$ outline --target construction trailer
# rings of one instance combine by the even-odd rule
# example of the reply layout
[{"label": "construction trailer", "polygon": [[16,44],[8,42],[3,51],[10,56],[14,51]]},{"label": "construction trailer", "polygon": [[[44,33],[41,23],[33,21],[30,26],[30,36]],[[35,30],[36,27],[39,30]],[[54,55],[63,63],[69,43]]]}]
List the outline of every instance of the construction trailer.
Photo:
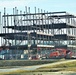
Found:
[{"label": "construction trailer", "polygon": [[25,11],[23,12],[18,10],[17,7],[13,8],[13,14],[10,14],[6,13],[6,8],[4,8],[4,15],[1,16],[1,12],[0,15],[0,25],[1,31],[0,33],[1,41],[0,54],[3,59],[17,59],[26,58],[26,54],[28,58],[33,55],[36,54],[38,55],[43,53],[44,54],[48,53],[46,51],[52,50],[50,49],[60,48],[72,51],[73,55],[76,55],[76,22],[75,20],[76,16],[68,13],[66,11],[58,12],[49,12],[44,10],[44,12],[41,8],[41,11],[38,7],[38,10],[35,6],[35,12],[33,13],[30,12],[30,7],[25,7]]}]

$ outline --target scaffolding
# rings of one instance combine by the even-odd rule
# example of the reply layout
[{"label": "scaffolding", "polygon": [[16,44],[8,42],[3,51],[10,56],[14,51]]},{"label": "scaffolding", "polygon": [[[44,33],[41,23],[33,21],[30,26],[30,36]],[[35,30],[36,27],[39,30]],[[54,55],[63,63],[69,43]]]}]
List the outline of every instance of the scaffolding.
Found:
[{"label": "scaffolding", "polygon": [[[0,24],[2,29],[0,34],[1,40],[1,49],[2,47],[4,51],[6,49],[13,50],[9,53],[11,54],[13,52],[17,54],[19,54],[20,49],[21,51],[20,55],[24,53],[25,50],[25,53],[28,49],[28,56],[30,56],[32,50],[33,51],[35,52],[33,53],[38,53],[39,50],[49,50],[53,48],[63,48],[68,49],[75,52],[73,53],[76,53],[76,26],[76,22],[75,20],[76,16],[73,15],[66,12],[67,11],[55,12],[46,12],[44,9],[44,12],[41,8],[41,11],[38,7],[38,10],[35,6],[35,12],[33,13],[30,12],[30,7],[25,7],[25,12],[24,10],[23,14],[21,10],[20,13],[16,6],[14,9],[13,7],[13,14],[9,14],[7,13],[6,15],[6,8],[4,8],[4,15],[2,15],[2,18],[0,14],[1,19]],[[18,58],[17,56],[16,60]],[[1,23],[2,21],[2,25]]]}]

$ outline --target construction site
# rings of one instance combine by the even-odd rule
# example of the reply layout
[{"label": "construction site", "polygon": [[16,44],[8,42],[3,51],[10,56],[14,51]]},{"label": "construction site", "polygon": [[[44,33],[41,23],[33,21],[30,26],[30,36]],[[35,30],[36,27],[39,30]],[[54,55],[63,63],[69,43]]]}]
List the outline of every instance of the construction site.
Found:
[{"label": "construction site", "polygon": [[[0,29],[1,27],[0,35],[1,39],[0,54],[0,58],[3,59],[7,60],[18,59],[35,59],[41,59],[39,60],[46,58],[44,59],[57,58],[69,58],[76,57],[76,16],[65,11],[57,12],[49,12],[35,7],[33,13],[31,13],[30,9],[31,8],[26,6],[24,11],[23,12],[18,10],[17,7],[13,8],[13,9],[12,13],[8,13],[8,11],[4,7],[4,13],[2,16],[0,12]],[[7,12],[6,14],[6,10]]]}]

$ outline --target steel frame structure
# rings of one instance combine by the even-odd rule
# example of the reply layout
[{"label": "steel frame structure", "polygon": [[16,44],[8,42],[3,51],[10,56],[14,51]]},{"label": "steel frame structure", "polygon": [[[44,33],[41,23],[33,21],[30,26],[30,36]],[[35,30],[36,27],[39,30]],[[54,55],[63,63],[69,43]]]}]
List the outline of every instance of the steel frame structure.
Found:
[{"label": "steel frame structure", "polygon": [[42,49],[42,50],[46,49],[57,48],[64,48],[69,49],[73,51],[73,49],[75,53],[76,51],[75,52],[76,48],[76,22],[75,20],[76,16],[75,16],[64,11],[60,12],[46,12],[44,9],[44,12],[41,8],[41,11],[38,7],[38,10],[35,6],[35,13],[31,13],[30,11],[30,7],[25,7],[25,10],[23,14],[21,10],[20,13],[16,6],[14,9],[13,7],[13,14],[6,14],[6,8],[4,8],[4,16],[3,14],[1,18],[1,14],[0,12],[0,17],[2,21],[0,21],[0,22],[2,29],[0,34],[1,40],[1,44],[2,44],[1,46],[3,49],[8,48],[14,50],[27,50],[27,48],[30,54],[30,50],[37,49],[38,52],[38,49]]}]

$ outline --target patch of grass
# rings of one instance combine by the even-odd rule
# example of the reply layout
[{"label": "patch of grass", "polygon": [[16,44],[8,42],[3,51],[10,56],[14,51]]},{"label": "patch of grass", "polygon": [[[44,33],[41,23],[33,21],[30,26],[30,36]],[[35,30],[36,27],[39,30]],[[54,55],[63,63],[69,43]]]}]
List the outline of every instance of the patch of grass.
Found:
[{"label": "patch of grass", "polygon": [[[0,75],[19,75],[25,73],[25,74],[29,73],[40,72],[53,72],[66,71],[71,71],[76,72],[76,61],[72,61],[74,62],[71,62],[59,64],[49,66],[43,67],[37,69],[32,71],[22,70],[18,70],[11,72],[0,73]],[[9,68],[9,67],[8,66],[8,68]]]},{"label": "patch of grass", "polygon": [[44,67],[39,68],[36,70],[34,71],[41,71],[44,72],[42,71],[46,72],[44,71],[53,72],[56,71],[54,72],[59,71],[72,71],[76,72],[76,61],[72,61],[74,62],[65,63],[53,65]]},{"label": "patch of grass", "polygon": [[39,69],[50,68],[65,68],[72,67],[76,67],[76,61],[72,61],[74,62],[64,63],[59,64],[48,66],[47,66],[39,68]]},{"label": "patch of grass", "polygon": [[39,69],[32,71],[35,72],[54,72],[67,71],[71,71],[76,72],[76,68],[74,67],[72,68],[56,68],[44,69]]},{"label": "patch of grass", "polygon": [[10,67],[17,66],[28,66],[37,65],[50,63],[57,62],[59,60],[52,60],[54,61],[46,60],[1,60],[0,63],[0,67],[5,67],[12,66]]},{"label": "patch of grass", "polygon": [[54,72],[67,71],[71,71],[76,72],[76,68],[53,68],[51,69],[41,69],[43,70],[40,69],[32,71],[19,70],[11,72],[1,73],[0,74],[1,75],[5,75],[3,74],[8,75],[17,75],[30,73],[41,72]]},{"label": "patch of grass", "polygon": [[72,71],[76,72],[76,68],[74,67],[70,68],[72,67],[68,68],[65,68],[64,71]]},{"label": "patch of grass", "polygon": [[0,73],[0,75],[18,75],[22,73],[27,73],[32,71],[19,70],[15,70],[17,71],[8,72]]}]

